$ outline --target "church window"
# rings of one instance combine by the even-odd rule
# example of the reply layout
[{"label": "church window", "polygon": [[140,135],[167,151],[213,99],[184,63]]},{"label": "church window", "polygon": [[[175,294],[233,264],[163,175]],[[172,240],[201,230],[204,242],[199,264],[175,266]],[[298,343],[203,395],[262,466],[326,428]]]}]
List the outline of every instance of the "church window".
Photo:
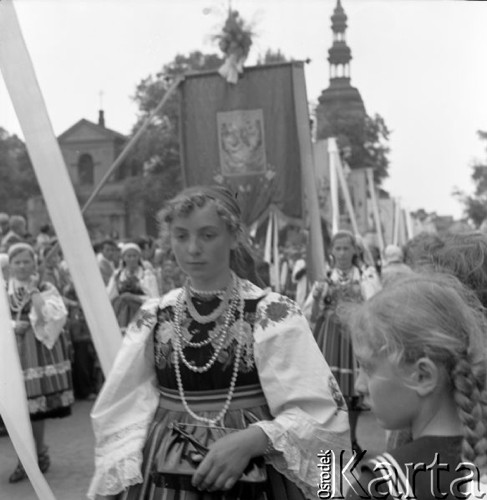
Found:
[{"label": "church window", "polygon": [[80,155],[78,162],[78,181],[80,185],[94,185],[94,166],[93,157],[89,154],[85,154]]}]

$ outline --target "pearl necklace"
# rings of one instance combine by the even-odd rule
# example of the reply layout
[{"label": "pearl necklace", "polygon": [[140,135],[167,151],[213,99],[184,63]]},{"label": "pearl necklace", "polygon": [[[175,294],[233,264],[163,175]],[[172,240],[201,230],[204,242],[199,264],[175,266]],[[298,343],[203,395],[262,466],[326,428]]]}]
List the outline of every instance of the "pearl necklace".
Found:
[{"label": "pearl necklace", "polygon": [[[244,309],[245,303],[244,299],[240,296],[238,286],[234,297],[239,303],[239,319],[240,325],[233,370],[228,393],[223,407],[216,417],[212,419],[198,415],[192,411],[187,402],[185,397],[179,363],[179,359],[183,360],[182,349],[179,334],[175,338],[175,352],[176,356],[175,365],[175,373],[178,387],[178,391],[185,410],[196,420],[207,424],[213,426],[218,422],[223,423],[223,419],[230,406],[234,394],[241,356],[243,341]],[[176,333],[181,330],[181,325],[179,321],[180,315],[177,307],[176,311],[175,320]],[[190,364],[190,368],[193,372],[195,367]]]},{"label": "pearl necklace", "polygon": [[354,268],[352,267],[351,269],[347,271],[343,271],[337,268],[336,270],[337,272],[338,283],[342,285],[347,284],[352,280],[354,272]]},{"label": "pearl necklace", "polygon": [[[181,329],[183,306],[184,291],[183,290],[178,298],[175,315],[175,323],[176,341],[178,346],[181,347],[180,352],[181,359],[187,368],[196,373],[204,373],[210,369],[216,361],[224,345],[229,329],[230,323],[236,309],[238,301],[238,295],[235,291],[235,296],[228,309],[225,318],[224,324],[215,335],[210,338],[200,342],[192,342],[186,339],[183,334]],[[187,347],[199,348],[209,344],[213,340],[217,340],[217,344],[213,354],[210,359],[205,365],[198,367],[188,362],[184,355],[181,345],[181,342],[185,343]]]},{"label": "pearl necklace", "polygon": [[13,294],[9,294],[9,300],[10,306],[13,311],[18,312],[22,310],[26,305],[29,301],[29,296],[25,287],[19,286],[17,282],[13,280]]},{"label": "pearl necklace", "polygon": [[[188,311],[193,319],[202,324],[207,324],[215,321],[219,317],[220,317],[228,306],[230,301],[230,298],[235,287],[236,281],[236,277],[234,273],[232,273],[232,279],[231,283],[226,289],[218,307],[208,315],[204,316],[199,313],[194,306],[191,299],[191,289],[187,280],[184,289],[186,293],[186,302]],[[213,290],[208,292],[205,292],[201,295],[217,295]]]}]

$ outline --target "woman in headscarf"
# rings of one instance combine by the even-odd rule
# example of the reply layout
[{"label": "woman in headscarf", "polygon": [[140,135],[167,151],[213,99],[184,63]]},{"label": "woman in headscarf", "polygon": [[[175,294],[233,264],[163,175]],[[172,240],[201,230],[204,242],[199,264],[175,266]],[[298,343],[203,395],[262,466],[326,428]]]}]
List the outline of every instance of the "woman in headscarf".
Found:
[{"label": "woman in headscarf", "polygon": [[[46,419],[70,416],[74,399],[71,378],[71,365],[68,355],[68,343],[63,330],[68,312],[59,293],[52,284],[41,280],[36,272],[36,263],[34,249],[26,243],[16,243],[9,248],[10,276],[8,283],[8,296],[11,316],[24,377],[30,415],[40,471],[46,472],[50,466],[50,459],[47,446],[44,439]],[[25,470],[20,462],[8,481],[14,483],[26,478]]]},{"label": "woman in headscarf", "polygon": [[109,297],[111,301],[120,326],[123,330],[126,328],[137,312],[142,304],[149,298],[157,297],[159,294],[156,277],[153,271],[143,265],[142,256],[142,252],[139,246],[134,243],[125,243],[121,250],[121,264],[111,277],[107,287]]}]

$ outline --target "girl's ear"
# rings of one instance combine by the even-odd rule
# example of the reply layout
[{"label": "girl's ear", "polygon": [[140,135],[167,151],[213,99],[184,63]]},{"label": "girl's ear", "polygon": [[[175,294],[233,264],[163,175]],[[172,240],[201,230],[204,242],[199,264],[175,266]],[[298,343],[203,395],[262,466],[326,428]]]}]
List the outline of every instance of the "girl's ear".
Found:
[{"label": "girl's ear", "polygon": [[417,392],[418,396],[427,396],[435,390],[441,382],[441,373],[439,367],[430,359],[426,357],[422,357],[415,362],[410,373],[410,387]]}]

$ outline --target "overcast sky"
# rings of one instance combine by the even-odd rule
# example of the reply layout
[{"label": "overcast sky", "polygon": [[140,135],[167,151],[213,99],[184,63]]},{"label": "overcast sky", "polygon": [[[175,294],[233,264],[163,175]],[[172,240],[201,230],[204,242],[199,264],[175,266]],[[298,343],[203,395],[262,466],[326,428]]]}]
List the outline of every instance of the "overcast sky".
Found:
[{"label": "overcast sky", "polygon": [[[351,83],[359,89],[368,113],[382,115],[391,130],[390,178],[384,186],[410,210],[421,208],[459,217],[462,211],[460,204],[450,195],[454,187],[471,190],[469,167],[475,158],[485,158],[486,154],[476,134],[477,129],[487,130],[487,2],[465,2],[458,0],[342,0],[348,19],[347,41],[352,50]],[[227,3],[221,0],[14,0],[18,15],[55,130],[58,135],[83,117],[96,122],[102,90],[107,126],[127,134],[134,123],[137,109],[131,99],[137,82],[157,72],[178,53],[187,53],[196,49],[208,52],[219,51],[210,36],[223,24]],[[233,0],[232,5],[254,26],[255,38],[247,64],[251,65],[267,48],[280,49],[287,57],[312,60],[306,68],[308,98],[315,103],[329,80],[327,52],[332,42],[330,18],[337,0]],[[12,133],[22,135],[4,85],[0,78],[0,126]]]}]

